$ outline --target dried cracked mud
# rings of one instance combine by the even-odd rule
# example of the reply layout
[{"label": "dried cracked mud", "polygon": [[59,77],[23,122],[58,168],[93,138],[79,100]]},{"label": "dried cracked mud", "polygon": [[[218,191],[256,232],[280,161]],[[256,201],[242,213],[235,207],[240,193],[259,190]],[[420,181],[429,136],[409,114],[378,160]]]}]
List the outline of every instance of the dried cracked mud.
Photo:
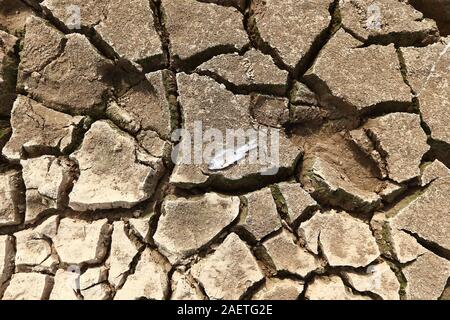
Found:
[{"label": "dried cracked mud", "polygon": [[[237,299],[271,300],[320,299],[353,300],[450,300],[450,1],[444,0],[81,0],[0,0],[0,298],[6,300],[27,299],[78,300],[172,299],[176,300]],[[174,133],[195,131],[201,121],[200,136],[212,128],[224,135],[227,130],[257,130],[275,135],[280,157],[270,175],[265,164],[245,161],[252,143],[242,145],[244,154],[230,162],[173,161],[173,152],[186,142]],[[205,141],[187,140],[188,147],[208,149]]]}]

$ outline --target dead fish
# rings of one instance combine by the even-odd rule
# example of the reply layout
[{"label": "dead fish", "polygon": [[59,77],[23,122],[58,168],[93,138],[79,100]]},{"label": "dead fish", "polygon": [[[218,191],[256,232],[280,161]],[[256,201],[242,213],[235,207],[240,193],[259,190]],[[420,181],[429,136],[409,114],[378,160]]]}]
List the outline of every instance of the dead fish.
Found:
[{"label": "dead fish", "polygon": [[[258,147],[258,144],[256,140],[252,140],[251,142],[236,149],[236,151],[232,150],[222,150],[211,159],[208,165],[208,169],[212,171],[225,169],[242,159],[246,156],[246,154]],[[232,157],[227,157],[228,153],[232,154]]]}]

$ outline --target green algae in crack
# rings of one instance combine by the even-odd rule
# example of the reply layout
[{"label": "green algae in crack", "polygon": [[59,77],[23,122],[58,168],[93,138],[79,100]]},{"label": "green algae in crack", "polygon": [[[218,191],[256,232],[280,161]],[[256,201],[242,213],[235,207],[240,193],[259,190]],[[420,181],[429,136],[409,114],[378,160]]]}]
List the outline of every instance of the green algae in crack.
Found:
[{"label": "green algae in crack", "polygon": [[381,233],[381,241],[377,242],[380,248],[380,253],[386,257],[391,258],[394,256],[394,250],[392,244],[392,240],[391,229],[388,223],[388,221],[384,221],[382,226]]},{"label": "green algae in crack", "polygon": [[288,218],[288,208],[286,200],[283,195],[278,185],[273,185],[269,187],[271,188],[272,196],[275,202],[278,211],[281,217],[281,218],[286,219]]},{"label": "green algae in crack", "polygon": [[[170,118],[170,122],[171,134],[176,130],[181,128],[183,122],[181,110],[178,99],[178,90],[176,80],[176,74],[169,70],[162,70],[162,79],[165,90],[166,99],[168,103],[169,107]],[[170,140],[171,140],[171,137],[165,137]]]},{"label": "green algae in crack", "polygon": [[391,208],[386,212],[386,216],[388,219],[392,218],[398,214],[401,211],[408,206],[414,201],[420,197],[420,196],[426,192],[427,188],[422,188],[424,189],[420,189],[413,191],[413,193],[408,195],[403,198]]},{"label": "green algae in crack", "polygon": [[388,260],[386,260],[386,262],[394,273],[400,285],[399,294],[401,300],[406,300],[406,292],[407,282],[406,278],[403,273],[401,268],[397,264],[392,261]]}]

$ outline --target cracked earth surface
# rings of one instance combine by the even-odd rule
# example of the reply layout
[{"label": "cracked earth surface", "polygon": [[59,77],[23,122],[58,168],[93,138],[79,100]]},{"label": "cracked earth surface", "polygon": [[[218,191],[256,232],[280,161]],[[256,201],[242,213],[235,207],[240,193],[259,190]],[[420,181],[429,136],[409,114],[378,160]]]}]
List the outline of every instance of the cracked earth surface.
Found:
[{"label": "cracked earth surface", "polygon": [[[450,1],[446,0],[107,0],[0,0],[0,299],[106,300],[143,299],[252,299],[425,300],[450,299]],[[212,169],[208,163],[173,163],[170,155],[179,142],[172,135],[178,129],[194,130],[200,120],[204,128],[274,130],[279,136],[280,159],[276,175],[264,175],[262,165],[238,160],[234,165]],[[80,29],[70,28],[68,5],[80,8]],[[368,29],[368,9],[375,4],[380,14],[380,26]]]}]

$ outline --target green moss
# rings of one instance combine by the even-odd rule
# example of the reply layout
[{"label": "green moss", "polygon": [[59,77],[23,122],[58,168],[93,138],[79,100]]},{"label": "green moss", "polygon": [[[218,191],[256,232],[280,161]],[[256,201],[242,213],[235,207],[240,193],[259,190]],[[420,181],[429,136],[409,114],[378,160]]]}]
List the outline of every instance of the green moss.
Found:
[{"label": "green moss", "polygon": [[278,185],[273,185],[269,187],[271,188],[272,196],[275,202],[278,211],[282,218],[287,219],[288,215],[288,208],[286,200],[283,195]]},{"label": "green moss", "polygon": [[426,188],[424,189],[420,189],[415,192],[412,194],[407,196],[403,199],[390,210],[387,212],[386,216],[387,218],[391,218],[398,214],[398,212],[399,212],[405,208],[412,202],[421,196],[426,190]]},{"label": "green moss", "polygon": [[0,141],[1,141],[9,136],[11,132],[12,131],[10,127],[4,127],[0,128]]},{"label": "green moss", "polygon": [[386,222],[385,222],[382,227],[381,234],[381,241],[378,243],[380,248],[381,252],[384,256],[391,257],[393,253],[393,250],[391,244],[391,236],[390,229]]},{"label": "green moss", "polygon": [[390,261],[386,261],[390,267],[394,272],[400,285],[399,293],[401,300],[405,300],[406,298],[406,293],[407,281],[405,277],[402,272],[401,268],[392,262]]}]

